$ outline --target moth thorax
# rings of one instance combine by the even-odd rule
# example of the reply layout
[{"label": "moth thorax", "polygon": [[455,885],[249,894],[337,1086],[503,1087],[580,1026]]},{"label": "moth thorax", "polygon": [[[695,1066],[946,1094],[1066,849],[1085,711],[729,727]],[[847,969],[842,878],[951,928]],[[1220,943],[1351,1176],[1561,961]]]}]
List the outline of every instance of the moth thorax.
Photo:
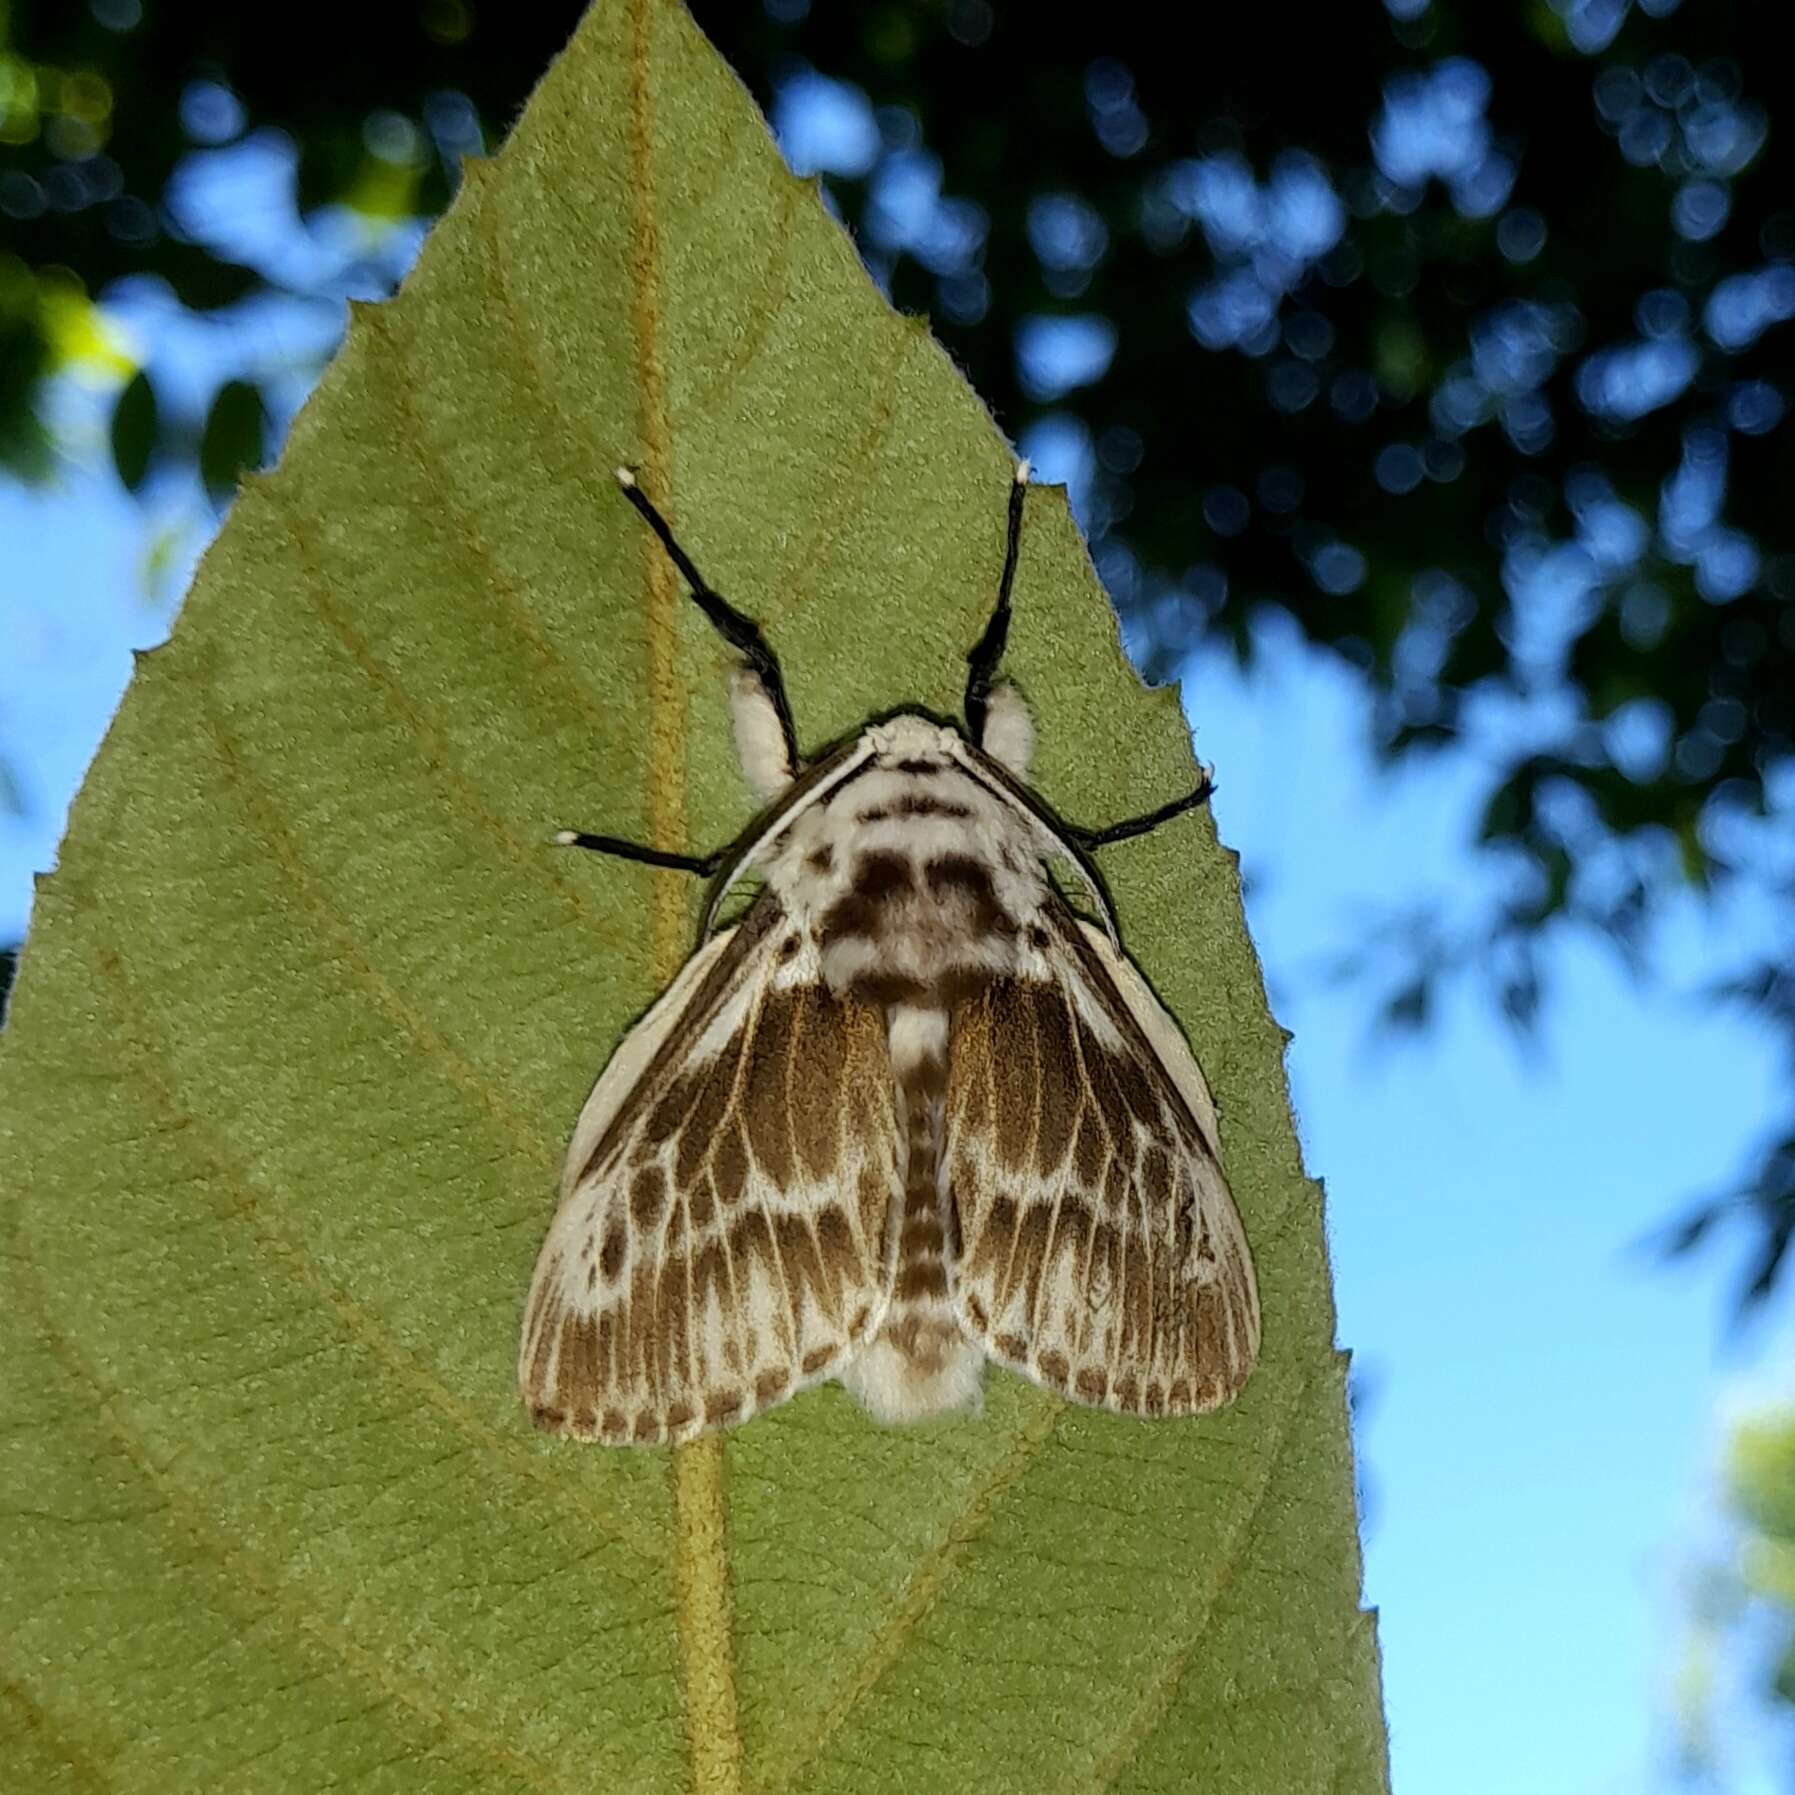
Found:
[{"label": "moth thorax", "polygon": [[814,920],[824,978],[835,991],[876,1003],[950,1004],[995,978],[1015,972],[1021,918],[1037,909],[1044,889],[1038,861],[1018,828],[964,774],[946,765],[914,770],[880,767],[851,786],[813,822],[792,897]]}]

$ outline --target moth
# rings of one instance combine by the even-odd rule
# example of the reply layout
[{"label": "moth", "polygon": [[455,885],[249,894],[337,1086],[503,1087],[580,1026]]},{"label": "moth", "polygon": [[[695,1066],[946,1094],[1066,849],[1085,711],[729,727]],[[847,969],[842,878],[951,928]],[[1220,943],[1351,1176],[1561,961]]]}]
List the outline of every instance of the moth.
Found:
[{"label": "moth", "polygon": [[[732,723],[745,776],[768,805],[735,844],[702,858],[566,830],[556,842],[716,879],[697,951],[613,1053],[580,1114],[527,1302],[518,1365],[523,1399],[542,1428],[608,1443],[668,1444],[741,1421],[825,1379],[837,1378],[877,1421],[896,1424],[977,1406],[987,1358],[1077,1401],[1141,1417],[1201,1414],[1233,1399],[1254,1367],[1262,1331],[1253,1260],[1220,1160],[1215,1104],[1185,1038],[1124,952],[1091,852],[1156,828],[1206,801],[1211,779],[1147,815],[1092,831],[1068,826],[1027,785],[1034,726],[1014,685],[996,679],[1010,624],[1028,468],[1016,471],[996,606],[968,658],[964,732],[911,710],[890,715],[803,764],[779,666],[759,628],[709,587],[629,470],[616,479],[739,662],[732,674]],[[752,874],[763,882],[738,922],[717,927],[723,898]],[[1065,867],[1097,920],[1076,913],[1052,874]]]}]

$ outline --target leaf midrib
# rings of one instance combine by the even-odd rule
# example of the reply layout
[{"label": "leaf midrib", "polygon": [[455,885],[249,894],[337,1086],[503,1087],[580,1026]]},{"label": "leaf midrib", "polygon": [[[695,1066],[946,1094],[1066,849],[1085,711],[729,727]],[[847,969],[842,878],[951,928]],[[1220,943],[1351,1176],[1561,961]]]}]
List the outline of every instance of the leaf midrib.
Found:
[{"label": "leaf midrib", "polygon": [[[673,1449],[670,1468],[674,1542],[674,1597],[690,1785],[696,1795],[740,1795],[743,1754],[733,1642],[731,1576],[727,1550],[728,1510],[722,1439],[712,1435]],[[673,470],[672,437],[659,341],[662,267],[654,164],[653,27],[660,0],[629,0],[630,307],[639,382],[644,486],[673,522],[666,489]],[[678,850],[687,838],[684,709],[678,667],[680,591],[670,562],[646,529],[641,533],[647,655],[648,792],[649,843],[665,850]],[[650,966],[658,987],[670,984],[688,950],[689,906],[683,875],[661,870],[651,877]]]}]

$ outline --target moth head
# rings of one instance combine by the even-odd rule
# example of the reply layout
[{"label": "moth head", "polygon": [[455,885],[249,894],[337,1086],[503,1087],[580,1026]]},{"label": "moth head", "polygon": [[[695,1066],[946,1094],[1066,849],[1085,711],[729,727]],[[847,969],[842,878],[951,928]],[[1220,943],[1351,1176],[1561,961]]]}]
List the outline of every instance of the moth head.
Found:
[{"label": "moth head", "polygon": [[[945,764],[957,758],[956,747],[963,739],[957,730],[912,713],[901,713],[867,729],[863,738],[883,764],[916,763]],[[1028,708],[1014,685],[1005,681],[991,691],[980,748],[1018,779],[1026,780],[1035,744],[1035,732]]]},{"label": "moth head", "polygon": [[869,726],[863,738],[871,747],[878,761],[883,764],[914,763],[945,764],[954,758],[954,744],[959,738],[956,731],[913,713],[901,713],[881,723]]}]

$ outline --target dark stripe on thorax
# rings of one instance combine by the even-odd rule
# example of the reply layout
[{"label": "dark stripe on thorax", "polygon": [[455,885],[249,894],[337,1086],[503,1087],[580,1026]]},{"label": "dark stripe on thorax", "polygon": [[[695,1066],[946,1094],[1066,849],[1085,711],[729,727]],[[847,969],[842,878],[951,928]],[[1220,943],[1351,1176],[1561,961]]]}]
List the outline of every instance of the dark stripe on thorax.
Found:
[{"label": "dark stripe on thorax", "polygon": [[908,793],[890,803],[872,806],[857,813],[855,821],[862,825],[869,825],[887,820],[893,816],[913,818],[936,817],[954,820],[968,820],[974,815],[970,807],[960,803],[935,797],[926,793]]}]

